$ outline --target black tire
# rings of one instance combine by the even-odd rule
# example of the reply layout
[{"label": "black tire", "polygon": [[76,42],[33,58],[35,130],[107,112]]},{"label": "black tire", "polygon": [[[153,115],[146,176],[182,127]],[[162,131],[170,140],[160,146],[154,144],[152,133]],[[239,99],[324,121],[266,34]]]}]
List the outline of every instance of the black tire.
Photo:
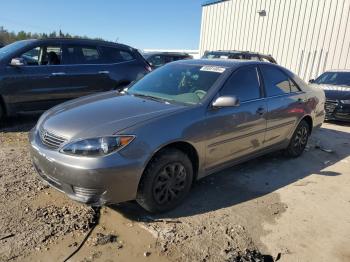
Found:
[{"label": "black tire", "polygon": [[299,124],[295,131],[287,148],[285,152],[287,156],[292,157],[296,157],[300,156],[303,152],[307,144],[310,133],[310,127],[308,123],[304,120],[302,120]]},{"label": "black tire", "polygon": [[192,163],[186,154],[176,149],[166,149],[159,152],[151,161],[148,165],[141,179],[136,199],[140,206],[141,206],[148,211],[154,213],[161,213],[172,209],[179,205],[185,198],[189,192],[193,181],[193,170]]}]

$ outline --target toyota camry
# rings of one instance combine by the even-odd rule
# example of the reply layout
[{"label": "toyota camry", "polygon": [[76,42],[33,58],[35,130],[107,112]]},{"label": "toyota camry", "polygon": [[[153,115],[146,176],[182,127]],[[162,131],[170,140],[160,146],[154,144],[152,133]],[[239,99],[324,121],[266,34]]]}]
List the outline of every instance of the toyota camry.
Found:
[{"label": "toyota camry", "polygon": [[311,87],[290,71],[278,65],[256,61],[230,60],[180,60],[166,65],[152,72],[130,86],[122,92],[113,91],[84,97],[61,104],[44,113],[29,135],[33,162],[39,176],[52,186],[78,201],[95,205],[136,200],[142,207],[151,212],[162,212],[173,208],[181,203],[189,193],[192,184],[197,180],[230,166],[276,150],[283,150],[289,157],[297,157],[301,155],[313,130],[321,125],[325,116],[324,106],[325,100],[324,90]]}]

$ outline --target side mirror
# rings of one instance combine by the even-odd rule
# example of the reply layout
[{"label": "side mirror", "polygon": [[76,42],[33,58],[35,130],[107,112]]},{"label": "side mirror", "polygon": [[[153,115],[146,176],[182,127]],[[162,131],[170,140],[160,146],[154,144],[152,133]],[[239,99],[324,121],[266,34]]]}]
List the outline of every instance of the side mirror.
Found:
[{"label": "side mirror", "polygon": [[315,79],[311,79],[310,78],[309,83],[315,83]]},{"label": "side mirror", "polygon": [[240,103],[239,102],[238,98],[234,96],[221,96],[219,97],[213,101],[212,106],[214,108],[228,107],[232,107],[239,106]]},{"label": "side mirror", "polygon": [[12,59],[11,60],[10,65],[16,67],[25,65],[25,60],[22,58],[14,58]]}]

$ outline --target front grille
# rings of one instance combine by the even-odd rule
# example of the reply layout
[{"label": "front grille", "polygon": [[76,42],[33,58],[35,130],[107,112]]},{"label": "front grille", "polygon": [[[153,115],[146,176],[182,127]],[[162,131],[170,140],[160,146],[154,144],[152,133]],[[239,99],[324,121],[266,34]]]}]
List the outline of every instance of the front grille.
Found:
[{"label": "front grille", "polygon": [[338,102],[335,100],[326,100],[325,105],[325,109],[327,114],[332,114],[335,110],[338,105]]},{"label": "front grille", "polygon": [[40,137],[43,144],[53,149],[58,149],[61,145],[67,141],[65,138],[58,136],[44,129],[41,129],[40,132]]}]

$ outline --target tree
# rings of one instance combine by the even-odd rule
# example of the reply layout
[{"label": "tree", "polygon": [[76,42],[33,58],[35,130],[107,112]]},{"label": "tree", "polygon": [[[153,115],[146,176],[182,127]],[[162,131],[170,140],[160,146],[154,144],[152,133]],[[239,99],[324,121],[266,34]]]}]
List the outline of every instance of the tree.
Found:
[{"label": "tree", "polygon": [[[13,32],[10,32],[7,30],[2,26],[0,26],[0,44],[9,44],[16,41],[28,39],[50,38],[59,38],[57,37],[64,38],[90,38],[85,36],[72,35],[68,33],[64,33],[60,29],[58,33],[55,31],[47,33],[38,33],[26,32],[22,30],[17,33]],[[103,40],[102,38],[92,38],[95,39]]]}]

